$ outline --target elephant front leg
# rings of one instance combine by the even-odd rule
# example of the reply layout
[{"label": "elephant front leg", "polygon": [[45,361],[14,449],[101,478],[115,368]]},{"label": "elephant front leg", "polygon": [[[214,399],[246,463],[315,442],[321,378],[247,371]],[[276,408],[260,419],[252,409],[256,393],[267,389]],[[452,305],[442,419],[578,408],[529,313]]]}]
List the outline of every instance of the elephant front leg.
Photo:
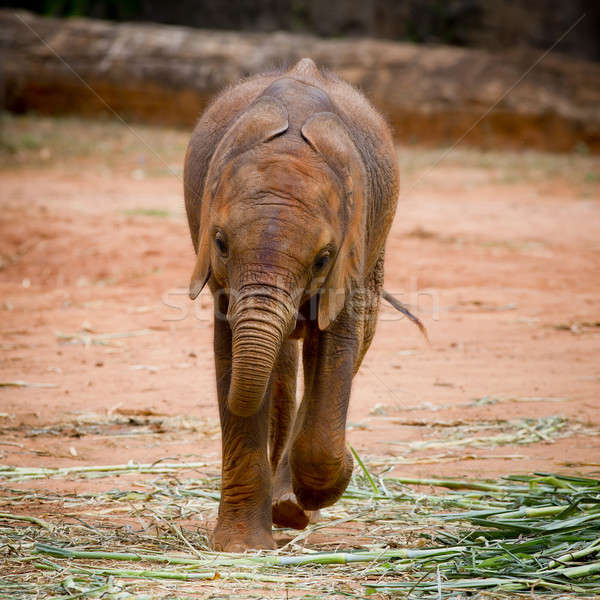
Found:
[{"label": "elephant front leg", "polygon": [[[223,440],[222,445],[223,455],[221,496],[218,514],[218,520],[213,537],[213,546],[215,550],[235,552],[242,552],[248,549],[272,549],[276,547],[272,536],[271,503],[271,473],[266,451],[266,415],[262,410],[250,419],[228,415],[222,421]],[[262,419],[263,423],[257,423],[258,419]]]},{"label": "elephant front leg", "polygon": [[216,551],[242,552],[248,549],[272,549],[276,548],[272,535],[271,510],[271,472],[267,452],[268,418],[269,403],[265,401],[259,411],[251,417],[239,417],[230,412],[227,403],[231,374],[231,331],[227,322],[217,317],[215,321],[215,336],[214,341],[218,399],[222,434],[222,483],[217,525],[213,534],[212,544]]},{"label": "elephant front leg", "polygon": [[353,460],[345,442],[345,425],[353,375],[362,336],[362,330],[353,318],[344,311],[338,320],[326,331],[315,331],[305,341],[303,356],[305,371],[305,394],[297,419],[289,455],[291,477],[293,490],[301,506],[306,510],[314,510],[331,505],[338,500],[346,488],[352,474]]}]

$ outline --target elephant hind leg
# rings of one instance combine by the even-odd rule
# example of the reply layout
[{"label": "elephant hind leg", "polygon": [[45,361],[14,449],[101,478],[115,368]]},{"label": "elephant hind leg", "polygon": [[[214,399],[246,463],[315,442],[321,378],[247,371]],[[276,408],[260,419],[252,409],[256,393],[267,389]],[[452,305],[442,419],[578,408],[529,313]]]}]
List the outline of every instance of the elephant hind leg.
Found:
[{"label": "elephant hind leg", "polygon": [[286,527],[300,530],[306,528],[309,523],[315,523],[319,521],[321,516],[319,510],[307,510],[302,507],[293,490],[291,474],[289,464],[289,458],[287,450],[279,464],[275,476],[273,485],[272,518],[273,524],[280,527]]},{"label": "elephant hind leg", "polygon": [[296,403],[296,383],[298,364],[298,344],[296,340],[288,340],[282,347],[279,359],[274,369],[270,389],[270,393],[269,452],[272,471],[274,475],[273,490],[272,515],[273,523],[278,526],[302,529],[319,517],[314,511],[306,511],[301,508],[292,489],[291,478],[289,467],[288,453],[286,449],[294,423]]},{"label": "elephant hind leg", "polygon": [[282,346],[279,357],[272,374],[270,389],[269,444],[269,453],[271,468],[274,475],[281,459],[288,439],[292,429],[295,414],[296,396],[296,383],[298,364],[298,345],[296,340],[287,340]]},{"label": "elephant hind leg", "polygon": [[383,288],[384,266],[384,258],[383,252],[377,261],[373,270],[368,276],[365,281],[365,306],[363,322],[363,335],[357,359],[354,366],[354,374],[357,373],[364,357],[370,346],[375,333],[377,323],[380,304],[380,300]]},{"label": "elephant hind leg", "polygon": [[317,523],[320,519],[320,510],[307,510],[302,507],[293,490],[291,473],[289,463],[289,448],[286,448],[275,474],[273,483],[272,516],[272,521],[274,525],[281,527],[286,527],[300,530],[306,528],[309,523]]}]

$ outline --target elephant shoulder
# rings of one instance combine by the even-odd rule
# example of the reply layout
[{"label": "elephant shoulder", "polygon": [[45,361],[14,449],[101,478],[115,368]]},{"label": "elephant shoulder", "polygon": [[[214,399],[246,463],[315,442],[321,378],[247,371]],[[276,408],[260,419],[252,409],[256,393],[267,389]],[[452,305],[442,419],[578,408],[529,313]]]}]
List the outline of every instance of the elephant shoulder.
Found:
[{"label": "elephant shoulder", "polygon": [[375,238],[383,243],[391,225],[395,212],[399,190],[399,170],[394,141],[389,127],[382,115],[376,110],[362,93],[351,85],[332,74],[327,74],[326,90],[338,109],[341,117],[345,122],[358,149],[362,156],[367,174],[368,182],[369,231],[376,232]]}]

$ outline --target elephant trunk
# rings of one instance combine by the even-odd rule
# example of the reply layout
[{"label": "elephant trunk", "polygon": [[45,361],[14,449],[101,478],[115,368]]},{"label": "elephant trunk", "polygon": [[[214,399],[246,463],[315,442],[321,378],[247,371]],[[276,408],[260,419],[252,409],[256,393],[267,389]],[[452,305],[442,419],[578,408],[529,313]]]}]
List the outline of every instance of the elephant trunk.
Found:
[{"label": "elephant trunk", "polygon": [[228,399],[229,410],[234,414],[241,417],[250,417],[258,411],[264,398],[273,368],[279,354],[284,337],[288,334],[293,321],[293,310],[283,302],[272,295],[261,290],[256,290],[246,294],[236,302],[228,318],[232,329],[232,371]]}]

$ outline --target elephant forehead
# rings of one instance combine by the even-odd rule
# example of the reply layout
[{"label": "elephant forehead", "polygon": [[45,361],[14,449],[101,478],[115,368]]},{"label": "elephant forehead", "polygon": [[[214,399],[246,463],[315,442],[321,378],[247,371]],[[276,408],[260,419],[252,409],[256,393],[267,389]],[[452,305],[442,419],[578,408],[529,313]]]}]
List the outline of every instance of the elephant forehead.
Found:
[{"label": "elephant forehead", "polygon": [[264,202],[255,204],[250,208],[245,205],[239,204],[233,207],[229,214],[229,224],[247,247],[254,247],[273,246],[280,249],[310,246],[318,242],[323,235],[323,231],[331,230],[328,224],[319,214],[312,214],[276,200],[271,201],[265,196]]},{"label": "elephant forehead", "polygon": [[268,204],[287,206],[295,206],[312,214],[316,212],[329,216],[337,215],[340,208],[341,187],[327,166],[315,156],[299,156],[289,153],[274,154],[270,155],[264,153],[253,160],[239,160],[232,164],[223,187],[227,189],[230,201],[253,205]]},{"label": "elephant forehead", "polygon": [[339,237],[339,233],[329,220],[318,212],[309,212],[295,203],[283,201],[282,198],[265,195],[260,199],[251,204],[239,202],[234,204],[228,212],[227,229],[230,233],[231,244],[235,251],[249,259],[253,256],[259,263],[277,264],[291,260],[301,264],[312,262],[315,253],[328,243],[333,241]]}]

